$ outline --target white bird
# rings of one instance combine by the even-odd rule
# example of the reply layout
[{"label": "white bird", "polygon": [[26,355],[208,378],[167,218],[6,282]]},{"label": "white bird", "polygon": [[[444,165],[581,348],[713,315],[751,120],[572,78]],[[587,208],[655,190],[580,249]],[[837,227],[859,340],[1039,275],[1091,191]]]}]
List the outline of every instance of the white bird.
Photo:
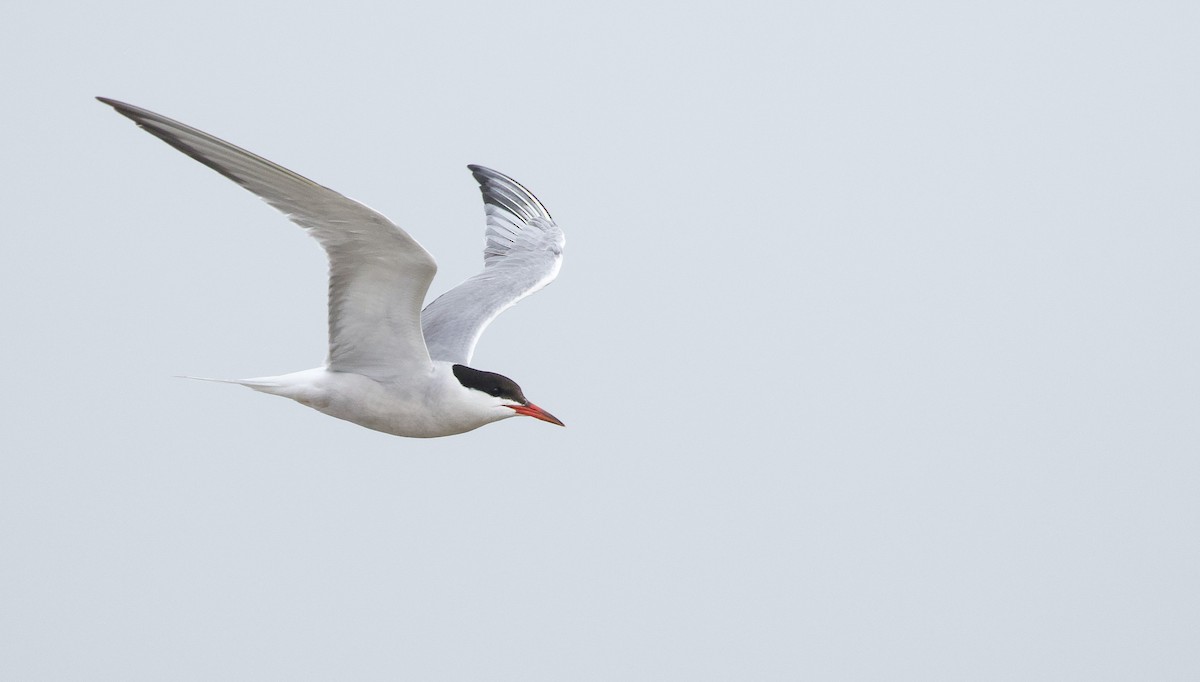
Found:
[{"label": "white bird", "polygon": [[519,414],[562,426],[562,422],[526,399],[519,385],[505,376],[468,367],[480,334],[498,314],[555,279],[561,264],[564,236],[542,203],[523,186],[501,173],[476,165],[468,166],[481,188],[486,214],[484,269],[421,309],[437,265],[429,253],[406,232],[370,208],[262,158],[204,132],[139,107],[105,98],[97,98],[163,141],[251,191],[311,234],[325,248],[329,261],[329,352],[326,366],[284,375],[241,380],[220,380],[291,399],[326,414],[382,432],[407,437],[438,437],[462,433]]}]

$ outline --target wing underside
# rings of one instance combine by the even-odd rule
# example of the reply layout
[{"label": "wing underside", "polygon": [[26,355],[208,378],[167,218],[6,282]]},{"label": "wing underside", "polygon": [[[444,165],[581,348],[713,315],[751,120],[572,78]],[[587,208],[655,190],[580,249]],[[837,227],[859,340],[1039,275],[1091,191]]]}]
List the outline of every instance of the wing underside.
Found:
[{"label": "wing underside", "polygon": [[528,190],[511,178],[487,168],[474,165],[468,167],[478,182],[483,196],[487,221],[483,270],[434,300],[422,313],[422,325],[427,346],[432,359],[469,364],[476,344],[483,331],[494,318],[526,296],[539,290],[555,278],[560,268],[564,241],[563,234],[539,200]]}]

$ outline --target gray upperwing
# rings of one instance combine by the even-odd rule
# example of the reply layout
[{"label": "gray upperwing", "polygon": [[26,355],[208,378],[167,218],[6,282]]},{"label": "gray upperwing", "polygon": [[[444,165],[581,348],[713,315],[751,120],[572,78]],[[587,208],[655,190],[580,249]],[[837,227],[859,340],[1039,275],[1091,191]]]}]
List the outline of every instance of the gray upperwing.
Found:
[{"label": "gray upperwing", "polygon": [[362,374],[380,380],[401,381],[407,376],[428,371],[430,360],[420,328],[420,311],[437,263],[413,238],[376,211],[267,160],[199,130],[147,110],[110,99],[97,98],[160,139],[254,193],[308,231],[326,250],[330,264],[329,313],[329,369]]}]

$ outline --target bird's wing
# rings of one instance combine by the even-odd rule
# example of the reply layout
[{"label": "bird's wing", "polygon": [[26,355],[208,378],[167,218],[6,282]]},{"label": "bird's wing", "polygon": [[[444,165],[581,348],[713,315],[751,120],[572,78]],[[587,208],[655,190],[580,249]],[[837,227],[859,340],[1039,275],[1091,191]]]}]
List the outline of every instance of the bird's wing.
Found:
[{"label": "bird's wing", "polygon": [[431,364],[420,327],[421,306],[436,269],[436,262],[413,238],[374,210],[264,159],[206,133],[141,108],[105,98],[98,98],[155,136],[254,193],[308,231],[326,249],[330,265],[329,300],[329,370],[358,373],[382,381],[397,381],[429,370]]},{"label": "bird's wing", "polygon": [[483,270],[433,301],[422,313],[422,324],[428,349],[433,359],[468,364],[480,335],[496,316],[526,296],[542,288],[556,277],[561,265],[564,235],[540,201],[528,190],[514,180],[496,171],[472,164],[470,169],[480,186],[485,206],[486,226]]}]

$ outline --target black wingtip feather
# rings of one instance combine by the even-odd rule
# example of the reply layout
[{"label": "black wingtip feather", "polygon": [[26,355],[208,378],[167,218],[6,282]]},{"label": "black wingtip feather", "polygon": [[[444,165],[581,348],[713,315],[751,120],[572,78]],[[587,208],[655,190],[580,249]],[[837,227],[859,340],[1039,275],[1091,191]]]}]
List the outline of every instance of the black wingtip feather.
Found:
[{"label": "black wingtip feather", "polygon": [[[548,219],[553,220],[549,212],[545,207],[530,190],[514,179],[498,171],[476,164],[468,164],[467,166],[480,186],[485,202],[495,204],[526,220],[536,217],[518,209],[511,205],[514,200],[518,206],[523,203],[528,203],[538,212],[542,214]],[[504,196],[513,194],[505,185],[506,183],[516,188],[525,196],[518,197]]]}]

